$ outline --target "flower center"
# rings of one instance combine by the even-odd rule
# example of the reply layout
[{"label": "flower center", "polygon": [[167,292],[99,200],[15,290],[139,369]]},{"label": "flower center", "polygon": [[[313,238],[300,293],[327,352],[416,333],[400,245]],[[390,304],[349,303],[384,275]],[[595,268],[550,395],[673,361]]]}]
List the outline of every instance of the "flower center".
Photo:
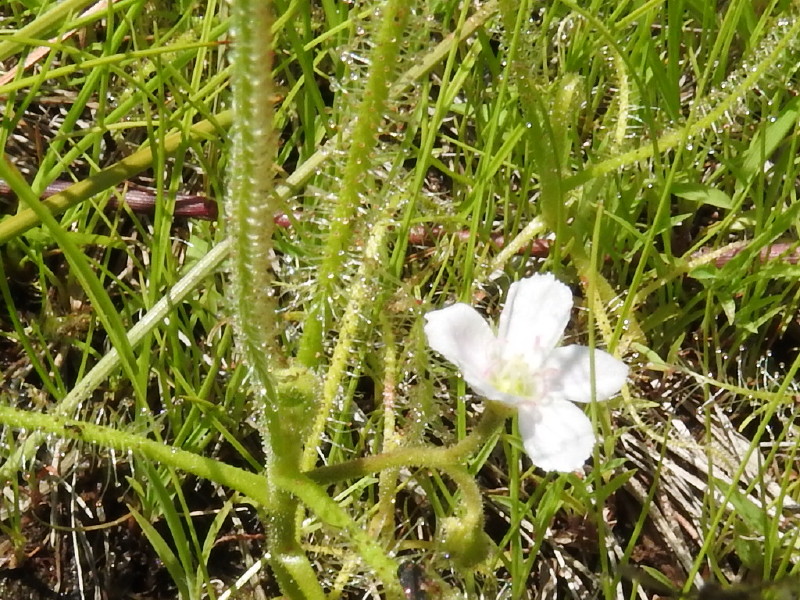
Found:
[{"label": "flower center", "polygon": [[524,398],[532,398],[536,396],[538,374],[520,355],[498,361],[496,369],[492,375],[490,380],[493,386],[503,393]]}]

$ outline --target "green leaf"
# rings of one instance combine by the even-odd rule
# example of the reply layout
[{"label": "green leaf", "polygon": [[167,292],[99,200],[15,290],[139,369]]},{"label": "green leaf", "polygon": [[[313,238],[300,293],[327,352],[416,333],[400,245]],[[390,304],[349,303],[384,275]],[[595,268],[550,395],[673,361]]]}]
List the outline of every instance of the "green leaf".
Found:
[{"label": "green leaf", "polygon": [[180,598],[189,598],[189,589],[185,572],[182,568],[180,562],[170,548],[169,545],[148,520],[133,508],[128,506],[130,513],[135,519],[160,559],[170,574],[178,589]]},{"label": "green leaf", "polygon": [[729,297],[727,298],[720,298],[720,304],[725,314],[727,319],[730,324],[735,324],[736,306],[733,298]]},{"label": "green leaf", "polygon": [[791,129],[795,127],[797,121],[799,109],[798,102],[800,98],[793,98],[786,106],[780,116],[773,121],[764,129],[757,132],[743,156],[742,172],[748,179],[752,177],[763,168],[764,161],[772,155],[780,143],[786,136]]},{"label": "green leaf", "polygon": [[701,184],[700,183],[674,183],[671,190],[673,194],[679,197],[699,204],[715,206],[720,208],[729,209],[733,208],[733,200],[725,193],[713,187]]}]

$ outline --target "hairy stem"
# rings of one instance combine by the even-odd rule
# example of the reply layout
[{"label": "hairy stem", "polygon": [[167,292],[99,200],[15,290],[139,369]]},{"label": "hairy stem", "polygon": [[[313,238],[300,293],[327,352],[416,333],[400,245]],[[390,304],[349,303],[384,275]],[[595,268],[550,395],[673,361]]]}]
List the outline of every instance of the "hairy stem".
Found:
[{"label": "hairy stem", "polygon": [[273,383],[273,370],[276,362],[284,362],[276,346],[275,304],[272,292],[272,238],[274,226],[273,216],[279,209],[273,184],[273,159],[277,146],[273,123],[272,41],[273,3],[262,0],[238,0],[232,3],[232,20],[235,48],[232,71],[233,111],[231,166],[229,187],[226,201],[231,249],[232,310],[240,349],[253,372],[258,397],[262,401],[261,432],[266,458],[266,476],[264,483],[268,496],[268,541],[272,567],[283,593],[289,597],[323,599],[324,595],[308,559],[300,546],[294,518],[298,500],[288,491],[275,484],[277,471],[298,473],[301,441],[296,429],[285,425],[290,419],[285,415]]},{"label": "hairy stem", "polygon": [[317,366],[322,352],[322,340],[328,325],[330,299],[335,293],[335,281],[341,270],[344,258],[344,250],[348,247],[358,207],[362,205],[369,170],[372,166],[370,155],[375,145],[391,89],[391,80],[410,7],[407,0],[389,0],[384,4],[382,19],[370,60],[371,66],[362,102],[358,109],[338,197],[318,278],[318,285],[313,303],[306,318],[297,358],[308,367]]},{"label": "hairy stem", "polygon": [[461,463],[479,447],[490,439],[504,422],[514,411],[498,403],[488,402],[484,414],[472,433],[455,445],[447,448],[420,447],[416,448],[402,448],[378,455],[355,459],[334,465],[317,468],[308,472],[308,477],[319,483],[327,484],[350,479],[354,479],[389,469],[407,466],[434,468],[447,468]]}]

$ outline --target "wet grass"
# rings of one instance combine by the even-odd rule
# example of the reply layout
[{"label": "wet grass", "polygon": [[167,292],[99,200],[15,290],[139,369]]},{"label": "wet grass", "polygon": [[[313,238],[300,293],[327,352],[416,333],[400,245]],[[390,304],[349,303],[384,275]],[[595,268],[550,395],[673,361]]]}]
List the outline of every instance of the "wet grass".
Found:
[{"label": "wet grass", "polygon": [[[387,568],[417,565],[429,597],[652,597],[660,583],[687,593],[710,580],[759,598],[778,593],[757,583],[780,581],[791,595],[797,568],[797,430],[798,306],[796,74],[800,20],[792,3],[623,2],[595,4],[445,1],[413,4],[397,37],[380,39],[381,4],[275,2],[273,94],[262,102],[274,109],[273,201],[277,210],[269,260],[276,343],[267,366],[284,383],[288,366],[299,376],[285,388],[314,398],[302,412],[278,412],[279,420],[301,423],[303,484],[277,473],[266,483],[264,403],[242,347],[225,258],[238,256],[224,219],[175,216],[178,194],[222,201],[230,182],[230,51],[234,50],[226,4],[182,5],[159,11],[141,0],[122,0],[84,17],[89,2],[27,3],[0,9],[0,70],[12,75],[0,87],[2,176],[16,193],[3,195],[0,344],[4,494],[0,526],[4,584],[113,597],[223,597],[236,582],[243,597],[314,596],[316,590],[288,588],[269,544],[276,497],[292,496],[296,525],[292,535],[328,597],[380,597]],[[583,473],[558,475],[537,470],[524,454],[513,418],[469,444],[487,409],[446,362],[425,347],[423,314],[457,300],[473,304],[495,322],[510,283],[536,272],[552,272],[572,288],[577,306],[566,339],[609,350],[632,366],[628,384],[618,398],[588,408],[601,441]],[[474,489],[483,503],[479,558],[460,555],[453,517],[475,525]],[[124,200],[129,185],[144,186],[154,203],[146,215]],[[336,465],[374,456],[394,459],[336,475]],[[76,183],[41,206],[37,200],[55,180]],[[377,102],[367,89],[379,72],[387,97]],[[40,46],[46,50],[28,70],[11,72]],[[452,446],[465,450],[459,464],[448,463]],[[395,43],[397,60],[375,60]]]}]

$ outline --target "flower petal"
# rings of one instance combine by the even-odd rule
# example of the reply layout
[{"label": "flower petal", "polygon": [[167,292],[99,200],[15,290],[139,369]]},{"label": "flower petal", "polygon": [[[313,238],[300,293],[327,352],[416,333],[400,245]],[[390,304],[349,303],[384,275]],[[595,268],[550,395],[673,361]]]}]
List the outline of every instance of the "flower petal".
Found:
[{"label": "flower petal", "polygon": [[619,392],[628,375],[628,367],[623,362],[604,351],[576,345],[572,345],[554,349],[547,358],[544,369],[547,374],[547,395],[574,402],[588,402],[592,400],[590,357],[594,355],[595,393],[594,400],[601,401],[606,400]]},{"label": "flower petal", "polygon": [[526,358],[532,368],[537,368],[542,361],[543,356],[557,345],[569,320],[573,302],[572,294],[569,288],[549,273],[535,275],[512,284],[509,290],[505,305],[500,316],[498,338],[504,346],[503,353],[505,357],[521,356]]},{"label": "flower petal", "polygon": [[519,427],[525,450],[535,465],[547,471],[571,472],[580,469],[591,455],[595,440],[591,422],[583,412],[572,403],[564,401],[553,401],[545,403],[527,403],[519,406]]},{"label": "flower petal", "polygon": [[514,407],[529,401],[529,398],[507,393],[500,390],[487,380],[471,380],[464,374],[464,378],[473,390],[485,398],[492,400]]},{"label": "flower petal", "polygon": [[488,382],[493,364],[492,355],[495,345],[495,337],[489,325],[477,311],[462,302],[425,314],[426,323],[424,329],[430,347],[441,354],[459,368],[465,380],[480,393],[484,395],[482,389],[488,385],[489,391],[495,389]]}]

